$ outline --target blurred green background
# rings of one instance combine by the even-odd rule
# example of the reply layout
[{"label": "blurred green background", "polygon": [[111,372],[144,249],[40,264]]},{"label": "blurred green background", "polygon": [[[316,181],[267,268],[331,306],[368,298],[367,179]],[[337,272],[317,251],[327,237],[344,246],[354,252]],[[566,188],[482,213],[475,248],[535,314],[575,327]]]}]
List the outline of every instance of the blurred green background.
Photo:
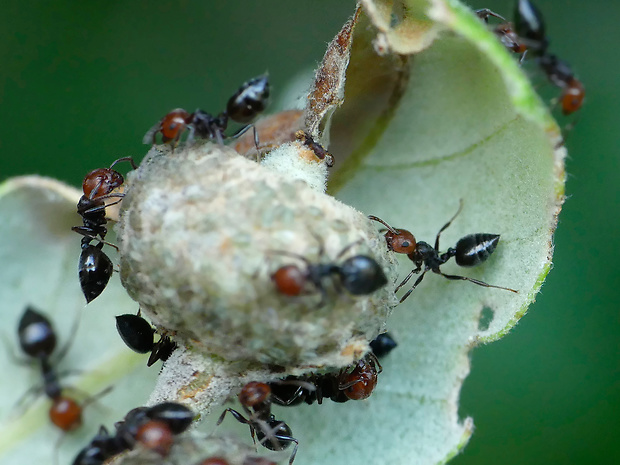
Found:
[{"label": "blurred green background", "polygon": [[[78,186],[86,171],[107,165],[117,157],[131,155],[139,159],[147,148],[140,143],[144,132],[171,108],[179,107],[219,112],[232,92],[248,78],[269,70],[275,96],[292,76],[319,61],[326,45],[353,9],[353,2],[324,0],[239,2],[188,1],[170,2],[14,2],[3,6],[0,48],[2,63],[0,70],[0,180],[18,174],[37,173],[58,178]],[[615,440],[620,434],[620,320],[617,232],[620,228],[618,186],[620,179],[618,144],[617,88],[620,81],[620,62],[616,60],[620,3],[542,0],[536,2],[546,17],[552,51],[570,62],[587,88],[587,100],[575,129],[569,135],[567,200],[556,236],[555,265],[535,305],[508,338],[473,351],[472,372],[462,391],[461,414],[475,417],[476,431],[466,451],[452,462],[458,465],[483,464],[614,463],[620,456]],[[487,7],[510,18],[512,1],[472,4],[476,8]],[[552,90],[539,78],[541,89]]]}]

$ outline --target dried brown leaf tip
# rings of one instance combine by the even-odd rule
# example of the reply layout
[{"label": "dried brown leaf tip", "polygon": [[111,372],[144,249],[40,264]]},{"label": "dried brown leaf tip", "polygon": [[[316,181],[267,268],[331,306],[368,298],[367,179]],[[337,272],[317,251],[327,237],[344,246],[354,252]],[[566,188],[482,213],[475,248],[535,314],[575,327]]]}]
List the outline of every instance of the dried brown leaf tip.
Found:
[{"label": "dried brown leaf tip", "polygon": [[349,63],[354,26],[357,24],[361,9],[359,5],[354,15],[344,26],[328,46],[321,64],[316,73],[314,85],[308,96],[308,103],[305,110],[305,125],[307,133],[314,139],[319,139],[323,128],[321,124],[325,118],[331,114],[344,101],[344,88],[346,71]]}]

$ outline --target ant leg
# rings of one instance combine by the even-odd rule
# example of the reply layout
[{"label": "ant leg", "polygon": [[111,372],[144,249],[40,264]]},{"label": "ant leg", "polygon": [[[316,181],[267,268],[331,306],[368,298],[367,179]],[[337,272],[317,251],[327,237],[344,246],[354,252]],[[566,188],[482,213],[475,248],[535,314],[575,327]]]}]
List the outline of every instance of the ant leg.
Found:
[{"label": "ant leg", "polygon": [[79,226],[75,226],[70,229],[75,232],[88,238],[92,240],[96,240],[101,243],[109,246],[113,248],[119,253],[119,248],[115,245],[98,237],[93,233],[91,229]]},{"label": "ant leg", "polygon": [[476,280],[476,279],[463,276],[455,275],[448,275],[441,272],[435,272],[441,275],[447,279],[452,280],[465,280],[471,282],[480,286],[491,288],[496,288],[506,290],[514,293],[518,293],[518,291],[513,289],[508,288],[499,286],[491,285],[482,281]]},{"label": "ant leg", "polygon": [[78,310],[73,322],[69,335],[69,337],[67,341],[64,345],[58,352],[55,358],[55,363],[59,363],[66,355],[70,349],[75,339],[76,334],[81,320],[82,312],[81,310]]},{"label": "ant leg", "polygon": [[339,252],[336,258],[336,260],[337,260],[343,256],[344,256],[347,251],[348,251],[353,247],[363,242],[363,240],[361,237],[360,239],[348,245]]},{"label": "ant leg", "polygon": [[437,234],[435,244],[435,250],[439,251],[439,242],[440,236],[443,231],[449,227],[454,220],[460,213],[462,209],[463,205],[463,202],[461,198],[459,201],[459,207],[457,211],[451,219],[441,228]]},{"label": "ant leg", "polygon": [[418,266],[409,273],[406,277],[396,288],[394,292],[398,292],[404,285],[406,285],[413,275],[418,273],[422,270],[420,266]]},{"label": "ant leg", "polygon": [[309,266],[310,265],[310,261],[305,257],[301,255],[286,251],[276,250],[271,250],[271,249],[266,251],[266,253],[275,254],[293,257],[303,261]]},{"label": "ant leg", "polygon": [[498,14],[487,8],[483,8],[485,9],[480,9],[475,11],[476,15],[486,23],[488,23],[488,18],[489,16],[497,18],[503,21],[507,20]]},{"label": "ant leg", "polygon": [[0,333],[2,340],[3,345],[5,346],[6,352],[13,363],[24,366],[28,365],[28,366],[33,364],[29,359],[21,358],[14,350],[13,345],[8,336],[4,333]]},{"label": "ant leg", "polygon": [[39,384],[32,386],[25,392],[23,393],[12,408],[8,416],[9,420],[18,418],[24,411],[23,407],[26,402],[32,399],[33,396],[38,397],[43,392],[44,388],[43,382]]},{"label": "ant leg", "polygon": [[373,215],[368,215],[368,217],[370,220],[378,222],[384,225],[390,232],[394,234],[398,234],[398,232],[396,230],[383,220]]},{"label": "ant leg", "polygon": [[426,270],[425,270],[416,281],[409,291],[407,291],[399,301],[399,304],[406,300],[409,296],[420,283],[422,280],[426,272]]},{"label": "ant leg", "polygon": [[114,167],[117,163],[125,161],[128,161],[131,165],[133,169],[137,169],[138,167],[131,156],[126,156],[128,157],[122,157],[114,161],[110,166],[110,168]]},{"label": "ant leg", "polygon": [[113,390],[113,386],[109,386],[95,394],[86,398],[82,404],[82,409],[84,409],[89,405],[95,403],[102,397],[103,397]]}]

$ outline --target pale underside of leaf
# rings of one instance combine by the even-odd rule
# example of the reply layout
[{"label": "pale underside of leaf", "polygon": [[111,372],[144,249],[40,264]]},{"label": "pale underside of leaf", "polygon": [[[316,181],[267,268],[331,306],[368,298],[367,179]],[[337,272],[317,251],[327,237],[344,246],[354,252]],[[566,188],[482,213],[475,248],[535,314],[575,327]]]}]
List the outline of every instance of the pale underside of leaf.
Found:
[{"label": "pale underside of leaf", "polygon": [[[82,318],[73,344],[57,371],[80,370],[76,375],[60,379],[63,384],[80,390],[69,392],[82,400],[112,384],[113,390],[97,403],[88,407],[83,414],[84,423],[80,429],[66,435],[59,450],[60,463],[69,463],[77,453],[91,439],[101,423],[110,427],[129,409],[144,403],[151,391],[158,369],[146,370],[144,356],[136,356],[125,347],[116,333],[114,315],[137,311],[136,304],[130,300],[115,274],[102,295],[87,307],[77,278],[77,262],[80,252],[80,237],[69,229],[81,223],[75,208],[81,192],[57,181],[36,176],[28,176],[9,180],[0,186],[0,264],[0,274],[2,309],[2,335],[7,347],[0,351],[0,362],[5,370],[4,382],[0,383],[0,462],[6,465],[30,463],[52,463],[55,443],[62,434],[50,422],[46,415],[51,401],[41,395],[32,398],[23,409],[15,410],[16,401],[32,386],[42,382],[38,365],[25,366],[17,365],[9,354],[20,355],[17,337],[17,325],[26,305],[32,305],[50,318],[58,334],[58,351],[70,337],[71,329],[79,314]],[[106,248],[107,252],[115,263],[114,250]]]}]

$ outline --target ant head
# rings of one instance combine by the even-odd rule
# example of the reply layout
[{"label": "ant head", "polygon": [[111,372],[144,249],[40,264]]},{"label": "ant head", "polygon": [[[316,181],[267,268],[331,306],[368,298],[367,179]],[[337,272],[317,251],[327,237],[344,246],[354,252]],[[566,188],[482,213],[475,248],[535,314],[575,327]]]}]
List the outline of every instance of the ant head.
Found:
[{"label": "ant head", "polygon": [[166,422],[158,420],[150,420],[140,426],[137,431],[134,439],[145,448],[153,451],[163,457],[167,457],[174,442],[173,434]]},{"label": "ant head", "polygon": [[193,116],[184,109],[175,109],[166,115],[161,121],[159,126],[159,130],[162,134],[162,140],[164,143],[172,141],[178,141],[188,124],[190,124]]},{"label": "ant head", "polygon": [[116,324],[117,330],[123,341],[130,349],[138,353],[147,353],[153,350],[154,342],[154,330],[148,322],[143,318],[136,315],[128,314],[116,316]]},{"label": "ant head", "polygon": [[18,324],[18,334],[20,346],[25,353],[31,357],[46,358],[51,355],[56,346],[56,337],[54,329],[50,321],[42,314],[38,312],[31,307],[27,307]]},{"label": "ant head", "polygon": [[82,407],[77,402],[72,399],[67,397],[59,396],[54,399],[49,411],[49,416],[52,423],[62,430],[65,431],[71,431],[79,427],[82,422]]},{"label": "ant head", "polygon": [[266,74],[250,80],[243,84],[229,100],[227,104],[226,113],[233,121],[240,123],[249,123],[261,112],[266,108],[270,92],[268,77]]},{"label": "ant head", "polygon": [[577,111],[581,108],[585,95],[585,90],[583,84],[577,79],[573,77],[568,83],[563,92],[561,98],[562,113],[565,115],[571,114]]},{"label": "ant head", "polygon": [[271,387],[265,383],[259,382],[250,382],[244,386],[238,396],[240,402],[244,407],[253,408],[259,407],[270,399],[271,393]]},{"label": "ant head", "polygon": [[276,270],[271,277],[276,287],[277,291],[281,294],[289,296],[299,296],[302,292],[305,286],[306,280],[306,273],[296,265],[285,265]]},{"label": "ant head", "polygon": [[377,367],[375,362],[372,358],[367,356],[361,359],[350,373],[343,375],[340,380],[340,386],[347,386],[342,390],[347,398],[353,400],[360,400],[368,398],[372,393],[377,383]]},{"label": "ant head", "polygon": [[124,180],[123,176],[118,172],[110,168],[101,168],[92,171],[87,174],[83,181],[83,191],[85,196],[92,200],[110,194],[115,189],[123,184]]},{"label": "ant head", "polygon": [[416,248],[416,240],[414,236],[410,231],[402,229],[397,229],[391,230],[389,228],[385,235],[386,241],[389,249],[397,253],[405,254],[409,254],[414,252]]}]

